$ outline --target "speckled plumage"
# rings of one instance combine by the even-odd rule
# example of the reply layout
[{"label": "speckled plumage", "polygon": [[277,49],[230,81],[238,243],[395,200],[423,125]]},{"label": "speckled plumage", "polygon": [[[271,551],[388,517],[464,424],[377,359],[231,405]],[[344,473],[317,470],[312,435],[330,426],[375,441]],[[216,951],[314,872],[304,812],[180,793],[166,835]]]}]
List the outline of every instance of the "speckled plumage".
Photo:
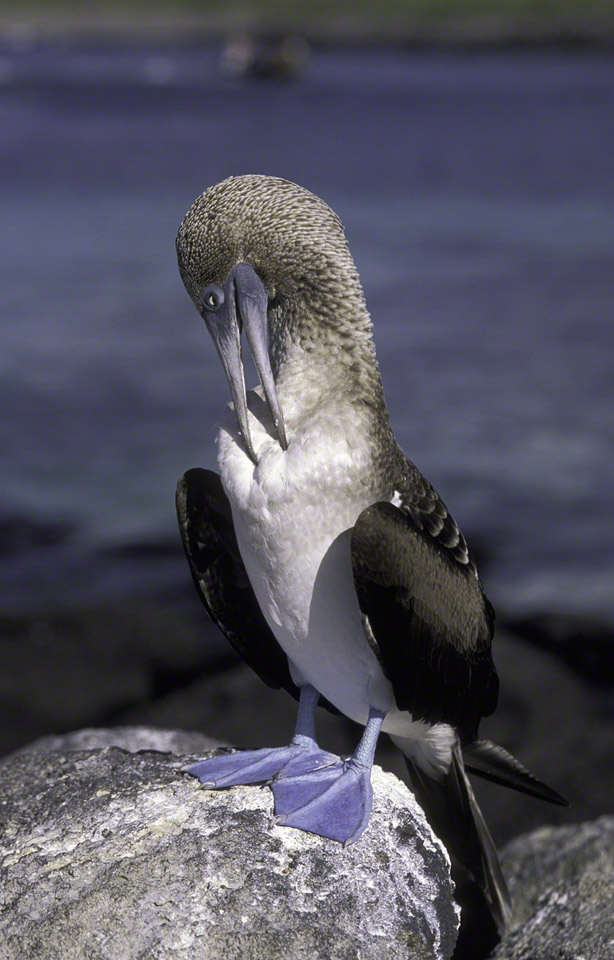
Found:
[{"label": "speckled plumage", "polygon": [[351,256],[341,220],[322,200],[295,184],[276,178],[252,175],[230,178],[210,188],[196,200],[184,218],[177,236],[177,249],[180,272],[188,293],[200,311],[200,292],[206,283],[221,282],[235,263],[245,261],[253,264],[269,292],[270,349],[274,370],[278,371],[291,344],[297,344],[307,352],[329,346],[337,354],[340,335],[344,341],[344,353],[355,377],[364,373],[359,364],[363,349],[372,354],[371,325],[358,275]]}]

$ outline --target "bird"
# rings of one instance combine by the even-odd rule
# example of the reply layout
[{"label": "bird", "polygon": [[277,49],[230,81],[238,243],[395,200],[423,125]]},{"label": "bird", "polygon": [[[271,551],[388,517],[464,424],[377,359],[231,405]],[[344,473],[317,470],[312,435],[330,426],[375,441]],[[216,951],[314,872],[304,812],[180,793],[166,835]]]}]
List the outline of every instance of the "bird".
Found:
[{"label": "bird", "polygon": [[[468,771],[557,804],[567,802],[498,744],[479,738],[479,721],[496,709],[499,683],[492,655],[494,616],[463,534],[439,495],[400,448],[391,425],[375,349],[371,318],[341,220],[321,198],[289,180],[256,174],[232,176],[206,190],[191,206],[178,229],[176,247],[183,285],[210,333],[229,384],[231,402],[224,405],[216,436],[219,474],[198,467],[187,471],[178,482],[176,500],[180,532],[193,580],[209,615],[244,660],[270,687],[285,689],[299,701],[294,735],[288,746],[221,753],[192,764],[186,769],[208,789],[269,782],[274,796],[276,822],[348,844],[357,841],[368,825],[372,802],[371,771],[379,733],[386,732],[405,755],[412,789],[458,869],[479,891],[499,935],[510,921],[510,897],[494,844],[471,787]],[[318,703],[359,723],[364,730],[352,756],[340,758],[317,744],[314,716]],[[242,356],[244,334],[260,383],[247,391]]]}]

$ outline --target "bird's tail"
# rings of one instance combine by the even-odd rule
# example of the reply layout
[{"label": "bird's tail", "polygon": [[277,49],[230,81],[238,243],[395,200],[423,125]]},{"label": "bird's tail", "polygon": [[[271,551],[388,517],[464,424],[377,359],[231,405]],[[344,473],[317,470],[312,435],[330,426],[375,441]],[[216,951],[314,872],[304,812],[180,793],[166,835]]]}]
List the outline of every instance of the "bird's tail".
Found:
[{"label": "bird's tail", "polygon": [[465,767],[470,772],[484,778],[557,805],[568,806],[568,801],[556,791],[539,780],[516,758],[501,746],[489,740],[475,740],[462,746]]},{"label": "bird's tail", "polygon": [[[459,879],[469,873],[482,894],[488,911],[500,936],[505,931],[511,912],[511,900],[494,843],[478,805],[466,773],[460,746],[457,742],[452,752],[452,761],[446,774],[438,780],[424,772],[404,750],[412,786],[418,801],[423,808],[432,828],[445,845],[453,861],[453,875],[458,889],[462,884]],[[395,737],[395,741],[403,750],[403,741]]]}]

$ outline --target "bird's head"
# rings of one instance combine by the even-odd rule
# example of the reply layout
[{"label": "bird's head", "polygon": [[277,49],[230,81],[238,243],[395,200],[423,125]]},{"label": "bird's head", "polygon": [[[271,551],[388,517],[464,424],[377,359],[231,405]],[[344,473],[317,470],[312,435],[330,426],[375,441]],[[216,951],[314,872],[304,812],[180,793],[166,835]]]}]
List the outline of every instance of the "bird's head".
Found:
[{"label": "bird's head", "polygon": [[293,341],[306,350],[328,343],[347,342],[350,351],[357,341],[370,339],[370,324],[361,287],[340,219],[321,199],[295,184],[273,177],[250,175],[230,178],[206,190],[192,205],[178,230],[177,245],[179,268],[186,290],[206,323],[226,372],[242,436],[249,455],[256,462],[248,426],[246,393],[241,351],[241,333],[245,332],[280,443],[285,450],[287,443],[283,416],[276,389],[275,377]]}]

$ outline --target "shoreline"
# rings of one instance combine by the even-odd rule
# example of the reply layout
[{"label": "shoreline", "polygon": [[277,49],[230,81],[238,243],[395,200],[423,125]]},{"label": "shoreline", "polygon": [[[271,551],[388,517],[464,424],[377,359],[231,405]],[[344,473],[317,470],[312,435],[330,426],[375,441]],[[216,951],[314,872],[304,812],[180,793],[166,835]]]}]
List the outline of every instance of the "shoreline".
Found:
[{"label": "shoreline", "polygon": [[558,10],[554,13],[545,2],[543,10],[528,15],[520,4],[508,3],[492,11],[469,12],[462,16],[443,10],[427,13],[419,4],[407,4],[407,9],[401,16],[398,4],[386,3],[375,17],[359,5],[345,10],[342,3],[333,16],[329,15],[314,2],[302,6],[300,10],[262,1],[251,6],[232,2],[224,8],[202,10],[187,4],[178,9],[170,2],[155,4],[145,9],[138,3],[114,6],[91,4],[85,9],[70,2],[56,5],[51,16],[48,6],[37,3],[0,5],[0,44],[19,47],[51,42],[85,43],[176,44],[195,44],[212,43],[231,34],[241,32],[263,36],[297,34],[315,45],[361,46],[366,45],[401,47],[412,49],[474,50],[489,49],[560,49],[581,48],[609,50],[614,48],[614,3],[591,4],[596,10],[575,14]]}]

